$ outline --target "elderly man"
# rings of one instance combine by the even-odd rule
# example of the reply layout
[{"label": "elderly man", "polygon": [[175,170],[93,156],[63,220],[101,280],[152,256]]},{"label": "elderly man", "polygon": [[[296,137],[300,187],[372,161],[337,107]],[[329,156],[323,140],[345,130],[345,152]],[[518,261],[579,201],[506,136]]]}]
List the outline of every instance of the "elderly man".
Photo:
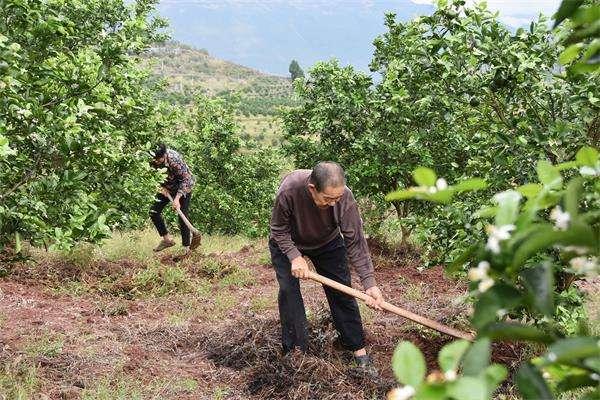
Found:
[{"label": "elderly man", "polygon": [[[384,300],[375,282],[373,265],[367,245],[357,204],[350,189],[346,185],[345,174],[340,165],[333,162],[320,162],[312,170],[296,170],[287,175],[283,180],[277,194],[271,218],[269,248],[279,287],[278,303],[282,330],[282,342],[284,354],[296,348],[307,351],[307,321],[298,278],[307,279],[309,269],[304,257],[309,257],[318,273],[346,285],[351,285],[351,277],[347,262],[347,256],[358,273],[363,287],[372,299],[368,304],[377,309]],[[324,286],[335,328],[339,333],[342,345],[353,353],[358,368],[373,372],[372,363],[365,349],[365,339],[358,305],[355,298]]]}]

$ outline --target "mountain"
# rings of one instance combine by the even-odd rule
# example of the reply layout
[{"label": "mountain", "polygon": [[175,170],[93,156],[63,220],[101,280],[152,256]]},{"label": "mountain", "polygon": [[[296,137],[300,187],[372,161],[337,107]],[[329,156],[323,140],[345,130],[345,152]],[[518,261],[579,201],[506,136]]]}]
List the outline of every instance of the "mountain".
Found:
[{"label": "mountain", "polygon": [[170,102],[184,107],[192,102],[195,96],[200,93],[207,96],[224,98],[234,105],[237,112],[237,119],[242,129],[242,137],[247,138],[252,137],[264,144],[278,145],[281,141],[282,131],[281,121],[277,116],[280,106],[291,106],[295,104],[291,79],[263,73],[253,69],[213,57],[206,50],[175,42],[168,42],[153,47],[143,55],[145,61],[152,69],[155,80],[165,80],[167,84],[165,94]]},{"label": "mountain", "polygon": [[192,101],[195,95],[199,93],[212,97],[216,96],[232,100],[237,106],[239,113],[247,116],[252,115],[275,115],[278,106],[293,105],[291,79],[263,73],[253,69],[213,57],[205,50],[175,42],[168,42],[164,44],[152,47],[145,55],[146,60],[150,64],[157,79],[165,78],[168,84],[167,93],[172,103],[186,104]]},{"label": "mountain", "polygon": [[173,39],[183,43],[206,48],[217,57],[273,74],[289,77],[288,67],[292,59],[296,59],[306,71],[317,61],[338,58],[342,64],[350,64],[367,72],[373,51],[372,40],[385,31],[384,16],[387,11],[395,12],[399,18],[405,20],[417,15],[429,14],[434,6],[417,4],[410,0],[161,0],[157,8],[158,13],[169,20]]}]

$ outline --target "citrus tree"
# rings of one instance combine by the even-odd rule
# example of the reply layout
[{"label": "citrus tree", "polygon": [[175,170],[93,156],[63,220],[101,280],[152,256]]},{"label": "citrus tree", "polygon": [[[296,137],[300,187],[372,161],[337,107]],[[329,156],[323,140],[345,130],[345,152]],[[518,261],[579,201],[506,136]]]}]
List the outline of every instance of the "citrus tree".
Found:
[{"label": "citrus tree", "polygon": [[[439,364],[443,373],[426,375],[423,356],[413,344],[404,341],[397,347],[392,363],[397,378],[404,386],[391,392],[388,397],[395,400],[418,399],[490,399],[498,386],[507,376],[506,368],[497,364],[490,365],[490,345],[493,340],[534,342],[546,347],[541,354],[521,364],[514,379],[524,399],[552,399],[558,394],[576,389],[575,395],[582,399],[597,399],[600,395],[600,338],[591,334],[585,324],[567,336],[560,326],[558,294],[580,277],[597,277],[600,273],[600,157],[596,148],[583,146],[576,154],[574,159],[554,165],[546,159],[538,161],[535,169],[537,181],[510,188],[493,196],[491,204],[480,209],[475,218],[492,221],[486,224],[486,236],[471,236],[473,245],[450,265],[450,271],[459,271],[463,265],[471,265],[468,275],[475,308],[471,321],[477,332],[477,339],[473,344],[457,341],[445,346],[439,354]],[[403,201],[409,199],[449,203],[456,199],[467,185],[473,191],[486,186],[481,180],[462,181],[455,185],[444,184],[441,189],[437,183],[441,180],[432,169],[420,167],[412,173],[417,186],[389,194],[388,200]],[[582,15],[596,15],[586,21],[593,26],[600,10],[595,4],[565,0],[556,15],[557,24],[569,16],[575,16],[575,33],[581,25],[577,20]],[[570,52],[568,48],[561,54],[561,61],[575,74],[598,70],[581,64],[594,64],[584,53],[568,59],[564,56]],[[587,38],[580,36],[579,41],[584,44]],[[411,369],[406,365],[418,365]]]},{"label": "citrus tree", "polygon": [[[507,182],[523,183],[533,178],[531,170],[522,166],[534,164],[541,157],[557,163],[570,159],[581,145],[595,143],[598,139],[598,115],[600,104],[596,88],[600,83],[597,76],[582,78],[563,74],[556,61],[563,48],[559,40],[562,34],[551,31],[545,18],[532,22],[528,29],[509,30],[484,5],[466,6],[464,1],[441,1],[433,15],[420,17],[408,22],[399,22],[392,13],[385,18],[387,32],[375,39],[371,70],[382,78],[376,84],[369,75],[338,65],[335,61],[316,64],[305,81],[296,81],[297,92],[303,103],[285,114],[287,153],[296,157],[298,166],[306,167],[319,159],[334,159],[346,167],[352,187],[360,195],[379,200],[388,192],[410,182],[410,172],[420,165],[432,166],[448,180],[477,175],[488,180],[490,190],[499,189]],[[459,249],[467,238],[463,226],[474,224],[469,218],[472,202],[467,199],[452,209],[413,202],[392,202],[407,232],[413,227],[426,228],[427,243]]]},{"label": "citrus tree", "polygon": [[164,39],[160,32],[165,22],[151,16],[156,1],[88,0],[63,1],[5,0],[0,3],[0,156],[0,246],[12,241],[19,248],[21,238],[56,246],[67,246],[77,240],[97,240],[107,235],[110,227],[128,227],[140,224],[148,216],[144,205],[153,193],[156,179],[148,170],[146,152],[158,133],[168,125],[168,119],[147,83],[149,73],[139,67],[137,56],[152,43]]},{"label": "citrus tree", "polygon": [[278,152],[271,148],[259,145],[251,141],[245,142],[240,139],[240,128],[236,122],[234,105],[218,98],[212,99],[199,95],[189,113],[183,117],[184,123],[176,133],[168,138],[169,142],[183,154],[197,180],[197,184],[192,194],[191,217],[201,231],[254,236],[266,234],[274,195],[278,185],[282,162]]}]

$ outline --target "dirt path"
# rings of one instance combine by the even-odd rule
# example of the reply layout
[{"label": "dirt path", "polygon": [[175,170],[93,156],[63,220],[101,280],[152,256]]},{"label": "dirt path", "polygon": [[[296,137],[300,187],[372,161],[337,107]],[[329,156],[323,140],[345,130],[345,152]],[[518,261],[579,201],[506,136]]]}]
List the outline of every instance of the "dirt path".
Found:
[{"label": "dirt path", "polygon": [[[308,355],[293,355],[282,359],[279,353],[279,330],[276,300],[277,285],[271,267],[264,263],[264,249],[248,247],[236,253],[220,256],[208,256],[156,269],[163,283],[151,289],[154,296],[138,292],[149,285],[143,281],[145,267],[134,263],[99,263],[93,268],[74,270],[72,266],[50,264],[24,265],[14,269],[12,274],[0,280],[0,360],[10,378],[37,394],[35,398],[66,399],[95,398],[241,399],[286,398],[308,399],[337,398],[358,399],[381,398],[393,384],[390,361],[393,350],[399,340],[411,340],[423,350],[430,368],[435,368],[437,351],[451,339],[388,314],[375,312],[361,307],[372,355],[382,377],[376,381],[354,376],[349,368],[346,354],[339,349],[321,288],[316,283],[302,282],[302,288],[311,324],[311,349]],[[388,300],[397,305],[457,327],[465,326],[466,307],[455,301],[466,293],[465,285],[445,278],[440,267],[419,272],[408,256],[390,262],[390,255],[374,252],[377,268],[376,278]],[[166,276],[182,270],[196,281],[184,289],[157,296],[155,291],[170,283]],[[222,270],[231,269],[230,274],[205,280],[214,258]],[[31,385],[25,378],[33,372],[36,379]],[[199,282],[207,283],[201,291]]]}]

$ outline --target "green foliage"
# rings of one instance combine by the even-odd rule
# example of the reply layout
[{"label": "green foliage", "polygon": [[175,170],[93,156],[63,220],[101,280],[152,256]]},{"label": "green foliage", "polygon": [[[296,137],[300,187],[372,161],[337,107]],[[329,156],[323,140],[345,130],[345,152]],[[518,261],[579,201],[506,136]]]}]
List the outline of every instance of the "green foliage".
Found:
[{"label": "green foliage", "polygon": [[[443,374],[431,373],[425,381],[426,368],[423,356],[419,349],[409,342],[401,342],[396,348],[392,362],[392,367],[398,381],[405,386],[394,390],[387,397],[393,399],[424,399],[484,400],[490,398],[499,385],[507,376],[507,370],[504,366],[497,364],[490,364],[489,357],[491,346],[490,341],[484,338],[479,340],[472,344],[464,340],[452,342],[443,347],[438,356],[438,362]],[[470,367],[468,363],[474,362],[480,367],[476,370]],[[462,370],[463,374],[458,373]]]},{"label": "green foliage", "polygon": [[[569,302],[565,300],[574,295],[561,294],[576,277],[600,275],[600,225],[598,210],[600,202],[600,174],[595,172],[600,159],[597,150],[585,146],[577,152],[575,160],[556,166],[545,160],[538,162],[536,170],[540,182],[534,186],[501,192],[492,197],[495,205],[484,216],[494,221],[486,227],[487,241],[478,243],[459,260],[461,265],[470,260],[478,266],[470,269],[468,274],[475,299],[475,312],[471,318],[480,338],[505,341],[530,341],[549,345],[546,355],[522,364],[515,379],[524,399],[554,398],[553,394],[576,388],[598,386],[599,379],[598,368],[600,361],[600,338],[586,336],[585,330],[580,329],[580,316],[573,315],[571,320],[563,318],[565,313],[573,313],[578,310],[578,294]],[[447,346],[440,354],[440,364],[444,371],[452,367],[457,354],[463,354],[465,345],[459,341]],[[467,393],[459,385],[453,393],[470,398],[483,398],[475,382],[471,382]],[[415,170],[415,181],[420,185],[429,184],[436,179],[435,173]],[[469,353],[469,360],[480,366],[476,353]],[[563,174],[573,177],[565,183]],[[522,322],[506,321],[509,316]],[[572,176],[575,169],[582,176]],[[573,336],[563,339],[564,332]],[[488,351],[481,359],[490,357]],[[432,201],[441,201],[433,198],[423,198]],[[564,277],[571,277],[566,284]],[[474,371],[469,365],[468,372]],[[526,195],[524,202],[521,193]]]},{"label": "green foliage", "polygon": [[297,61],[296,60],[292,60],[289,67],[289,71],[291,76],[292,81],[294,81],[299,78],[304,78],[304,72]]},{"label": "green foliage", "polygon": [[0,18],[0,95],[3,100],[0,105],[0,212],[0,246],[10,241],[18,242],[20,238],[65,248],[78,240],[96,241],[108,235],[110,228],[140,225],[147,217],[139,205],[148,202],[155,180],[148,170],[145,150],[165,124],[160,104],[155,101],[152,90],[144,88],[149,74],[138,66],[137,55],[163,36],[157,33],[165,25],[162,21],[151,17],[155,1],[141,0],[125,4],[122,0],[58,1],[7,0],[3,2]]},{"label": "green foliage", "polygon": [[600,6],[597,2],[590,0],[586,1],[582,0],[563,0],[555,16],[555,27],[567,19],[569,20],[569,26],[571,29],[565,41],[568,46],[560,55],[559,60],[561,64],[568,66],[570,71],[576,74],[593,72],[597,70],[600,65]]},{"label": "green foliage", "polygon": [[[461,1],[448,1],[431,15],[400,23],[393,14],[386,15],[387,32],[376,38],[371,70],[383,76],[381,82],[375,83],[370,76],[335,62],[318,63],[310,70],[308,78],[294,83],[302,104],[284,114],[288,155],[294,156],[298,167],[308,168],[317,160],[328,159],[339,161],[347,170],[350,186],[358,195],[371,197],[377,204],[388,192],[405,189],[412,179],[411,172],[420,166],[437,168],[438,178],[450,182],[461,182],[467,177],[478,176],[487,182],[490,190],[499,190],[507,181],[514,185],[526,184],[536,178],[533,170],[523,167],[542,157],[555,164],[571,159],[579,147],[597,141],[600,136],[599,105],[596,88],[600,85],[598,74],[576,79],[557,70],[554,64],[563,46],[557,41],[561,34],[550,31],[545,18],[533,22],[528,30],[509,31],[484,5],[468,7]],[[425,250],[448,249],[443,254],[447,262],[456,255],[456,250],[467,245],[471,234],[469,230],[477,221],[472,218],[474,204],[483,200],[486,191],[468,196],[460,196],[454,209],[395,198],[393,204],[406,234],[412,230],[416,239],[421,235]],[[429,197],[417,188],[415,193],[397,192],[403,198],[415,199]],[[447,203],[453,197],[450,192],[439,191],[432,197]],[[434,187],[433,183],[418,182],[421,187]]]},{"label": "green foliage", "polygon": [[186,161],[190,166],[198,182],[192,196],[191,219],[202,231],[232,234],[240,233],[250,236],[263,235],[267,230],[273,195],[278,185],[282,162],[275,150],[250,143],[245,146],[239,136],[239,128],[235,121],[232,109],[221,99],[209,99],[200,95],[190,112],[182,130],[167,140],[177,149],[182,152]]}]

